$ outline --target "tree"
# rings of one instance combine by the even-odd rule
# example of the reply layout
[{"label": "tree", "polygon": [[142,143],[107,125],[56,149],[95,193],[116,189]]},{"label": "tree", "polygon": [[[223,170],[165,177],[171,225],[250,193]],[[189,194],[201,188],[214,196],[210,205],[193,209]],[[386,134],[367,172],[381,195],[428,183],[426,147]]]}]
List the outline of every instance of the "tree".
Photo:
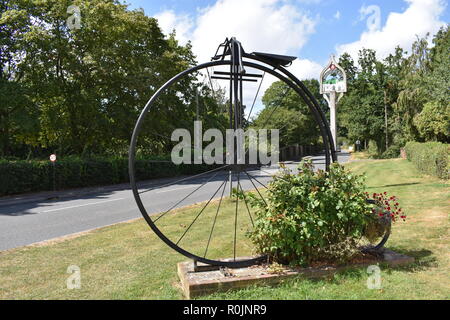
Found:
[{"label": "tree", "polygon": [[427,81],[427,76],[430,71],[430,64],[428,43],[426,38],[416,40],[412,47],[412,54],[407,58],[400,83],[401,90],[394,106],[395,112],[401,116],[399,120],[401,124],[402,132],[405,141],[417,141],[422,139],[414,122],[414,118],[421,112],[425,103],[431,99],[430,92]]},{"label": "tree", "polygon": [[[274,83],[266,91],[262,99],[265,108],[260,113],[251,126],[257,128],[276,129],[280,129],[280,146],[288,146],[294,144],[310,145],[318,143],[320,135],[320,131],[308,106],[296,92],[288,87],[284,82],[279,81]],[[306,86],[318,100],[322,108],[324,108],[324,103],[320,93],[319,82],[315,79],[303,81]]]},{"label": "tree", "polygon": [[440,29],[433,40],[434,46],[430,51],[429,55],[430,63],[430,71],[426,78],[427,86],[430,92],[430,97],[429,101],[425,103],[421,112],[413,119],[421,138],[427,141],[438,141],[446,143],[450,142],[450,124],[449,120],[450,106],[450,96],[449,89],[450,77],[449,73],[450,67],[450,59],[449,55],[450,49],[450,28],[447,26]]},{"label": "tree", "polygon": [[431,141],[450,142],[450,121],[449,117],[450,111],[450,107],[448,103],[445,105],[441,105],[437,100],[432,102],[427,102],[424,107],[421,113],[414,118],[414,122],[422,138],[427,141]]},{"label": "tree", "polygon": [[[39,128],[33,127],[35,139],[42,147],[57,149],[59,153],[83,154],[113,152],[127,152],[130,135],[138,115],[149,98],[165,81],[195,63],[190,44],[180,47],[173,34],[166,38],[159,27],[156,19],[145,16],[141,10],[128,11],[127,6],[115,0],[64,0],[32,1],[11,0],[6,7],[2,8],[1,33],[9,32],[12,36],[1,37],[12,43],[4,47],[11,49],[8,56],[1,52],[7,61],[15,61],[13,75],[20,75],[20,85],[25,89],[3,85],[0,94],[11,92],[22,93],[29,102],[15,98],[8,102],[8,110],[15,110],[14,102],[23,109],[27,106],[35,106],[33,118],[39,122]],[[185,109],[186,102],[172,94],[162,95],[161,102],[153,111],[159,116],[151,118],[143,130],[148,136],[146,146],[156,152],[162,152],[161,146],[168,141],[162,137],[193,113],[192,95],[188,104],[192,109]],[[67,10],[70,5],[79,6],[81,14],[81,29],[70,28],[66,21],[69,16]],[[177,85],[179,89],[189,93],[193,87],[193,77]],[[32,139],[22,139],[26,134],[14,135],[4,133],[9,140],[19,136],[24,143],[30,143]],[[5,111],[6,107],[2,107],[1,121],[5,122]],[[10,119],[10,124],[1,128],[14,128]],[[177,111],[167,108],[168,104]]]},{"label": "tree", "polygon": [[338,110],[338,114],[339,122],[346,130],[347,137],[352,141],[363,140],[367,142],[371,139],[375,141],[379,150],[385,149],[385,102],[383,90],[384,90],[385,74],[383,63],[377,60],[375,50],[364,49],[360,51],[358,61],[360,68],[358,69],[349,55],[343,55],[340,61],[343,63],[344,68],[350,75],[350,79],[348,91],[341,101]]},{"label": "tree", "polygon": [[0,4],[0,156],[8,156],[12,155],[17,147],[17,141],[33,145],[37,145],[37,137],[38,127],[36,106],[32,103],[28,97],[30,91],[28,86],[23,80],[23,72],[20,71],[19,62],[24,53],[22,48],[24,44],[18,33],[24,32],[30,28],[27,24],[25,12],[21,10],[12,2],[1,1]]}]

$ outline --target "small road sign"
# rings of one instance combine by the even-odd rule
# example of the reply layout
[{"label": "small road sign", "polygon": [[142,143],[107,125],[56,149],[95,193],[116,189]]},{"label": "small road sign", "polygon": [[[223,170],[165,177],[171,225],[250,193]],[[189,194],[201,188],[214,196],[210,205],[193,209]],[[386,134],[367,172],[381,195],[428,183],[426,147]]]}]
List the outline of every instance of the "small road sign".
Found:
[{"label": "small road sign", "polygon": [[50,161],[55,162],[56,160],[56,155],[55,154],[51,154],[50,157]]}]

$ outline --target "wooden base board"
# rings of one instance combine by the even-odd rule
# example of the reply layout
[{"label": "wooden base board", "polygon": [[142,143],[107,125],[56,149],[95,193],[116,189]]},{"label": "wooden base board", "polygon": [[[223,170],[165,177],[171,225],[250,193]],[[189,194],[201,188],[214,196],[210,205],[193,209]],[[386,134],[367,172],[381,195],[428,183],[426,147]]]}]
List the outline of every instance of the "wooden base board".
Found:
[{"label": "wooden base board", "polygon": [[388,249],[384,249],[381,253],[380,258],[373,261],[353,264],[338,267],[330,266],[325,266],[314,268],[283,268],[282,272],[273,273],[264,265],[235,269],[224,268],[208,270],[197,272],[194,271],[194,265],[193,261],[189,261],[178,263],[178,273],[181,283],[183,292],[186,298],[189,299],[218,292],[240,289],[255,285],[274,285],[286,279],[299,276],[303,276],[309,278],[325,277],[347,269],[367,267],[379,263],[387,264],[389,266],[397,266],[410,264],[414,262],[414,258],[394,252]]}]

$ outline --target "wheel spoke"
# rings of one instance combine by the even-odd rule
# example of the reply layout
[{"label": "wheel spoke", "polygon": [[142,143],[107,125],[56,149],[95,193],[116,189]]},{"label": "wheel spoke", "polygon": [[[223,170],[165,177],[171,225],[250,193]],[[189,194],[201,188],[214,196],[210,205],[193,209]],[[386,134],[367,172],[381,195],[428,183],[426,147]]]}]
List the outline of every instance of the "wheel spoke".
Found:
[{"label": "wheel spoke", "polygon": [[252,226],[254,226],[254,222],[249,209],[247,201],[245,195],[244,191],[241,184],[239,182],[239,186],[241,190],[244,195],[244,200],[247,210],[248,214],[252,224]]},{"label": "wheel spoke", "polygon": [[266,205],[267,207],[267,203],[261,194],[258,188],[257,188],[249,174],[245,171],[244,171],[250,180],[250,181],[259,195]]},{"label": "wheel spoke", "polygon": [[246,171],[246,173],[252,177],[255,181],[266,189],[268,189],[268,187],[262,183],[252,175],[250,174]]},{"label": "wheel spoke", "polygon": [[189,180],[206,175],[206,174],[222,170],[222,169],[232,166],[230,165],[226,165],[212,170],[192,176],[187,177],[161,186],[156,186],[147,190],[145,190],[138,193],[141,194],[152,191],[156,189],[162,188],[174,185],[180,182],[188,181]]},{"label": "wheel spoke", "polygon": [[226,188],[227,182],[227,180],[225,180],[225,184],[224,184],[221,196],[216,213],[214,219],[213,223],[209,237],[207,245],[205,250],[204,257],[205,259],[209,248],[209,247],[212,237],[213,232],[216,224],[216,222],[221,205]]},{"label": "wheel spoke", "polygon": [[177,246],[183,238],[200,216],[204,211],[209,204],[213,199],[217,193],[222,187],[225,184],[226,180],[224,180],[224,181],[215,192],[211,198],[208,201],[197,215],[183,234],[176,243]]},{"label": "wheel spoke", "polygon": [[162,214],[156,219],[154,220],[154,224],[155,223],[160,219],[166,215],[167,213],[171,211],[181,203],[193,194],[204,186],[208,183],[214,178],[216,177],[219,172],[217,172],[213,175],[206,181],[198,187],[193,191],[186,196],[181,200],[174,205],[169,209]]},{"label": "wheel spoke", "polygon": [[261,169],[259,170],[267,174],[272,177],[275,177],[276,175],[277,179],[278,179],[282,180],[286,182],[290,182],[289,181],[279,176],[280,175],[273,174],[267,171]]},{"label": "wheel spoke", "polygon": [[285,92],[280,100],[280,104],[279,102],[273,109],[270,115],[267,119],[262,127],[263,128],[269,123],[276,110],[278,109],[281,104],[281,103],[285,98],[289,92],[290,92],[291,88],[288,88]]},{"label": "wheel spoke", "polygon": [[249,122],[253,110],[258,96],[263,82],[266,74],[266,72],[264,72],[261,80],[257,91],[251,108],[248,115],[246,123],[247,122],[248,124],[248,120]]},{"label": "wheel spoke", "polygon": [[215,96],[215,93],[211,77],[210,73],[208,68],[206,68],[207,73],[208,75],[209,81],[213,95]]}]

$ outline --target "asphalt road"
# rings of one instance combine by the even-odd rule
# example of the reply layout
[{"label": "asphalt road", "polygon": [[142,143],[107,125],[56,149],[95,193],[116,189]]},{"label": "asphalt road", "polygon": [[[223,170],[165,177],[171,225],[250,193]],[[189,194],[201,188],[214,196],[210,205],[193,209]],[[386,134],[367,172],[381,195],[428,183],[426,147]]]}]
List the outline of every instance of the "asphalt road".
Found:
[{"label": "asphalt road", "polygon": [[[141,217],[128,184],[123,185],[48,193],[31,194],[14,197],[0,198],[0,250],[5,250],[97,228]],[[142,199],[149,213],[163,212],[174,206],[180,207],[209,200],[227,177],[224,172],[219,172],[184,181],[168,186],[163,186],[179,179],[167,179],[143,183],[141,191],[152,189],[152,191],[142,193]],[[270,174],[276,173],[279,169],[271,167],[249,172],[249,174],[262,183],[267,184],[271,179]],[[240,180],[243,190],[254,189],[252,182],[245,175],[241,175]],[[312,157],[316,168],[324,168],[324,162],[323,157]],[[339,154],[339,162],[348,162],[349,154]],[[200,188],[181,203],[177,203],[198,188]],[[290,167],[294,168],[297,164],[291,162]],[[213,198],[220,198],[220,192]],[[258,186],[257,182],[253,180],[254,185]]]}]

